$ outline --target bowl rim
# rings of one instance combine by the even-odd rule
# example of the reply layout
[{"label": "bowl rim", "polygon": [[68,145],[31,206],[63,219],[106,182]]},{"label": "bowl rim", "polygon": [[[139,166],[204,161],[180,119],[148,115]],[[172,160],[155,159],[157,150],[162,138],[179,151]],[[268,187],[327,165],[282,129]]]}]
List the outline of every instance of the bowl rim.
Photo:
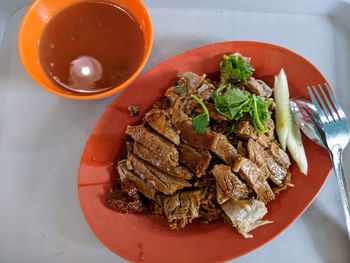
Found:
[{"label": "bowl rim", "polygon": [[[66,93],[55,90],[50,88],[41,81],[33,71],[29,65],[28,60],[25,53],[24,40],[24,33],[27,29],[30,20],[30,16],[34,11],[38,4],[39,4],[40,0],[35,0],[30,6],[26,12],[23,18],[19,29],[18,38],[18,49],[21,61],[26,71],[35,82],[42,88],[58,96],[74,100],[96,100],[105,98],[113,95],[125,89],[131,85],[135,81],[142,71],[147,63],[152,51],[154,39],[153,25],[150,13],[143,1],[138,0],[144,12],[143,12],[145,19],[149,25],[149,42],[147,45],[145,42],[145,50],[143,55],[142,60],[135,72],[125,81],[119,85],[107,90],[100,93],[86,95],[82,95],[71,93]],[[126,10],[133,16],[127,9]]]}]

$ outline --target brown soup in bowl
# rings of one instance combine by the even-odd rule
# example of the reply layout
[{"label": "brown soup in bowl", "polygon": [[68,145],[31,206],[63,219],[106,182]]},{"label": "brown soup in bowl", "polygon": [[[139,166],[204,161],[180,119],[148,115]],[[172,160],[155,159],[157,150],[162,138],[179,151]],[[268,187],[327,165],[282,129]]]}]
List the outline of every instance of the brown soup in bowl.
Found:
[{"label": "brown soup in bowl", "polygon": [[145,50],[145,42],[142,30],[132,15],[122,8],[115,4],[107,2],[89,2],[87,1],[68,6],[50,19],[42,35],[39,45],[39,56],[42,67],[47,76],[54,82],[61,87],[75,92],[88,93],[95,93],[104,91],[119,85],[128,79],[138,68],[142,60]]}]

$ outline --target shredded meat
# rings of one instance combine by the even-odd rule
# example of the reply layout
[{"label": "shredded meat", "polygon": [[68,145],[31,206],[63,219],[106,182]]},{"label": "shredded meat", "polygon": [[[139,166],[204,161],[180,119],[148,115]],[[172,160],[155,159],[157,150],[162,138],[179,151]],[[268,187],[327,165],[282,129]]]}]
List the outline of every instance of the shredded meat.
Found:
[{"label": "shredded meat", "polygon": [[201,202],[201,192],[197,190],[195,191],[184,191],[176,193],[169,197],[164,197],[163,202],[163,207],[164,213],[168,219],[169,225],[171,229],[175,229],[184,228],[187,224],[191,223],[194,219],[199,217],[199,210]]}]

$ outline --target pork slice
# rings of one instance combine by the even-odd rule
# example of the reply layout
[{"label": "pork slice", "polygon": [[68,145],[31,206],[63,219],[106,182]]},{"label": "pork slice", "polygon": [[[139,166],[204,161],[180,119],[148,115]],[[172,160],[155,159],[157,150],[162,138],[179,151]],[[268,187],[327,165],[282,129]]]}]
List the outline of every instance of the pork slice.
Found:
[{"label": "pork slice", "polygon": [[276,143],[271,143],[270,150],[269,148],[269,153],[273,156],[274,160],[281,166],[287,169],[288,169],[291,164],[291,162],[287,153],[280,148]]},{"label": "pork slice", "polygon": [[267,136],[264,134],[261,133],[257,135],[257,137],[256,141],[262,146],[266,149],[269,148],[269,147],[271,143],[271,142],[268,137],[269,136]]},{"label": "pork slice", "polygon": [[261,145],[255,141],[251,139],[247,142],[247,146],[248,158],[258,166],[261,174],[262,174],[265,179],[269,178],[271,175],[270,171],[268,167],[267,162],[268,155],[267,153]]},{"label": "pork slice", "polygon": [[140,192],[145,196],[150,199],[155,200],[155,196],[156,190],[154,185],[147,181],[142,179],[134,174],[134,173],[127,169],[126,160],[121,160],[118,164],[117,170],[121,180],[123,183],[125,180],[129,180],[133,182],[137,187],[139,191]]},{"label": "pork slice", "polygon": [[226,165],[221,164],[214,166],[211,172],[215,178],[217,186],[216,188],[217,192],[217,203],[222,204],[229,200],[234,199],[244,199],[248,197],[249,192],[247,186],[231,171],[230,167]]},{"label": "pork slice", "polygon": [[251,138],[255,140],[258,138],[257,135],[257,133],[253,126],[250,125],[249,121],[243,121],[239,122],[235,130],[235,135],[236,133],[237,137],[243,140],[248,140]]},{"label": "pork slice", "polygon": [[266,163],[261,166],[259,168],[261,174],[267,181],[267,179],[272,177],[272,175],[270,171],[267,163]]},{"label": "pork slice", "polygon": [[172,126],[169,114],[165,111],[164,110],[154,109],[145,114],[145,118],[146,122],[157,132],[173,143],[177,145],[180,143],[180,138],[178,133]]},{"label": "pork slice", "polygon": [[177,191],[186,187],[190,187],[192,185],[185,180],[173,177],[148,164],[140,159],[135,155],[129,152],[128,160],[131,164],[134,172],[137,176],[153,185],[157,191],[161,192],[167,195],[171,195]]},{"label": "pork slice", "polygon": [[221,134],[217,134],[218,139],[216,145],[210,150],[214,153],[229,166],[232,167],[234,166],[236,161],[239,157],[240,156],[237,151],[234,147],[228,140],[225,136]]},{"label": "pork slice", "polygon": [[262,146],[254,140],[250,139],[248,142],[247,147],[249,159],[253,162],[259,167],[260,171],[265,176],[263,177],[268,178],[278,186],[282,186],[283,182],[284,179],[287,174],[287,170],[283,167],[278,164],[268,152],[264,150]]},{"label": "pork slice", "polygon": [[171,229],[177,229],[184,228],[187,224],[191,223],[194,219],[199,217],[199,210],[201,202],[201,190],[195,190],[193,191],[184,191],[178,192],[168,197],[163,197],[163,211],[167,218],[169,225]]},{"label": "pork slice", "polygon": [[269,177],[273,183],[274,183],[279,187],[283,185],[283,182],[285,178],[287,175],[288,170],[278,164],[273,158],[268,158],[267,163],[268,168],[270,172],[270,177]]},{"label": "pork slice", "polygon": [[253,199],[247,200],[232,200],[225,203],[221,205],[228,222],[232,227],[236,228],[238,232],[246,238],[252,238],[253,236],[249,232],[263,225],[268,224],[273,222],[271,221],[263,221],[262,219],[267,212],[267,209],[265,205],[262,201]]},{"label": "pork slice", "polygon": [[142,125],[136,126],[128,126],[126,130],[126,134],[130,136],[137,142],[141,144],[157,155],[161,157],[165,164],[171,166],[176,167],[179,163],[179,159],[178,152],[174,145],[169,142],[156,134],[150,131]]},{"label": "pork slice", "polygon": [[255,192],[257,195],[258,199],[262,200],[265,203],[269,202],[275,198],[275,196],[265,177],[265,175],[261,173],[260,169],[250,160],[243,157],[239,157],[238,162],[240,163],[240,167],[239,174]]},{"label": "pork slice", "polygon": [[180,144],[178,149],[179,151],[179,161],[186,166],[198,177],[200,177],[205,174],[208,167],[210,163],[211,157],[209,151],[202,149],[198,149],[198,150],[192,147],[185,144]]},{"label": "pork slice", "polygon": [[252,139],[249,139],[247,145],[248,158],[253,162],[259,167],[260,167],[266,163],[267,159],[267,154],[266,152],[261,145]]},{"label": "pork slice", "polygon": [[[167,165],[167,163],[164,159],[164,155],[162,156],[158,156],[153,152],[139,143],[135,142],[132,147],[132,152],[138,157],[156,167],[163,172],[177,178],[189,180],[193,177],[193,173],[185,167],[181,165],[175,167]],[[181,160],[181,154],[180,156],[180,162]]]},{"label": "pork slice", "polygon": [[271,97],[273,90],[273,89],[268,86],[264,81],[255,79],[256,78],[250,77],[246,85],[247,90],[257,95],[262,96],[267,98]]},{"label": "pork slice", "polygon": [[180,131],[180,137],[181,141],[189,145],[197,148],[210,150],[215,147],[219,138],[218,134],[215,133],[209,130],[204,134],[199,134],[194,131],[192,127],[192,123],[189,121],[183,121],[177,125],[177,127]]}]

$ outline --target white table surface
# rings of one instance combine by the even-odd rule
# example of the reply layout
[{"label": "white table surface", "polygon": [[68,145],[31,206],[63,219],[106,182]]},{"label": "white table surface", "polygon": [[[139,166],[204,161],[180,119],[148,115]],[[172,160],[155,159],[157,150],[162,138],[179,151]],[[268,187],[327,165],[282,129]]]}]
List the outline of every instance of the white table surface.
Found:
[{"label": "white table surface", "polygon": [[[16,35],[23,12],[13,17],[9,22],[1,49],[0,70],[0,263],[35,262],[39,263],[54,262],[124,262],[101,244],[89,229],[81,212],[77,194],[77,174],[81,153],[89,134],[100,115],[114,98],[88,102],[71,101],[51,95],[33,83],[22,67],[17,52]],[[206,44],[229,40],[254,40],[275,43],[291,49],[310,59],[325,75],[335,87],[348,113],[350,108],[349,84],[349,33],[345,27],[333,19],[324,16],[250,12],[236,12],[226,8],[209,9],[201,8],[159,8],[147,0],[154,23],[155,39],[153,51],[146,70],[167,58],[186,50]],[[332,174],[313,204],[292,226],[270,243],[258,250],[235,261],[240,263],[251,262],[261,263],[282,262],[287,263],[302,262],[317,263],[322,262],[343,263],[350,262],[350,248],[335,178]],[[350,160],[348,152],[346,158],[346,169],[350,172]]]}]

